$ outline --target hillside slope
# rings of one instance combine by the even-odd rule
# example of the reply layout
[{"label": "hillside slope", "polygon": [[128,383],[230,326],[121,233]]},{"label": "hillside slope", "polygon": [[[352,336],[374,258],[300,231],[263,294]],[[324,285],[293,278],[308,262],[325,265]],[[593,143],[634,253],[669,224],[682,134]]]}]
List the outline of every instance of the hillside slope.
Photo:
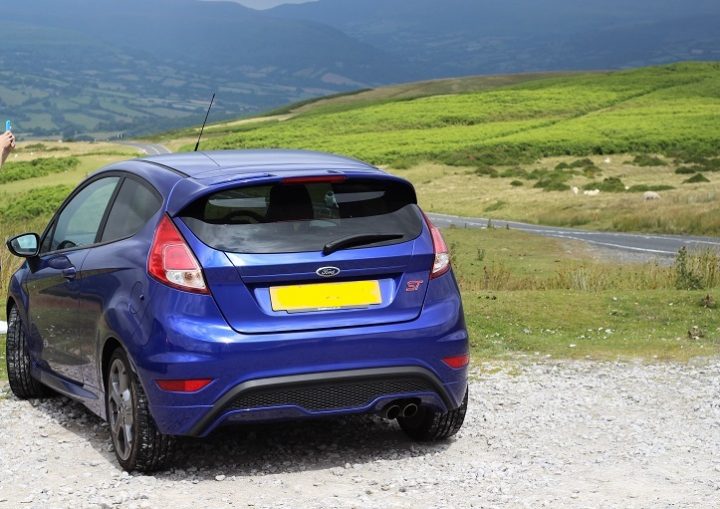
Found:
[{"label": "hillside slope", "polygon": [[379,164],[402,167],[421,159],[453,164],[493,164],[533,160],[541,156],[674,151],[716,152],[720,138],[720,63],[684,63],[636,70],[531,79],[516,84],[472,92],[405,99],[382,98],[372,104],[363,94],[339,99],[329,104],[319,103],[287,121],[244,125],[235,132],[219,132],[204,141],[204,148],[290,147],[322,150],[350,155]]}]

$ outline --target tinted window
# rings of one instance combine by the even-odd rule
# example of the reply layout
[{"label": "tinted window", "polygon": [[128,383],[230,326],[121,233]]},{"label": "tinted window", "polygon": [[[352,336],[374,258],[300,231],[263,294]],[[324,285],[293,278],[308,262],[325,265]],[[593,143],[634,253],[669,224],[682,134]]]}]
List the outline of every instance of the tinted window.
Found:
[{"label": "tinted window", "polygon": [[201,240],[212,247],[226,251],[249,253],[269,253],[319,251],[329,242],[351,236],[381,234],[394,235],[393,239],[364,244],[356,247],[364,247],[402,242],[416,238],[422,232],[422,219],[415,203],[415,193],[409,185],[394,180],[346,180],[340,183],[274,184],[238,188],[217,193],[195,203],[181,214],[182,219]]},{"label": "tinted window", "polygon": [[126,178],[123,183],[110,212],[101,240],[103,242],[121,239],[131,236],[138,232],[158,210],[161,204],[160,198],[147,187],[134,179]]},{"label": "tinted window", "polygon": [[65,207],[58,217],[49,250],[55,250],[90,245],[94,243],[103,217],[109,201],[112,196],[119,179],[118,177],[108,177],[93,182],[81,190]]}]

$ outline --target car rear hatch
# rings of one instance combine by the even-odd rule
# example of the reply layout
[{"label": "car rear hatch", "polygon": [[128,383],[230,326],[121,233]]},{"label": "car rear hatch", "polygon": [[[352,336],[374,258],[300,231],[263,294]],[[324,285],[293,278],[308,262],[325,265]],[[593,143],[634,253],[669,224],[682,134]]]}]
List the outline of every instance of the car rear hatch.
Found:
[{"label": "car rear hatch", "polygon": [[229,324],[238,331],[245,333],[267,333],[312,330],[403,322],[416,319],[421,310],[434,257],[432,240],[416,202],[414,190],[406,181],[382,174],[326,175],[280,178],[270,175],[204,195],[182,210],[175,220],[200,260],[209,289]]}]

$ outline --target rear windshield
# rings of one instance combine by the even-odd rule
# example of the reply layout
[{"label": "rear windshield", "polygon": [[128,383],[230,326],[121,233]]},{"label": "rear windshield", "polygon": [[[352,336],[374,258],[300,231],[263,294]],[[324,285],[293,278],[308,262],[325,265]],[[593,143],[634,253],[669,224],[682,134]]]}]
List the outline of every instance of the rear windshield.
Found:
[{"label": "rear windshield", "polygon": [[[329,243],[350,237],[367,236],[357,243],[349,242],[347,248],[378,246],[404,242],[416,238],[422,232],[422,218],[416,205],[414,190],[408,185],[397,181],[364,179],[343,181],[338,183],[321,182],[305,183],[278,183],[227,190],[206,197],[192,204],[179,215],[198,238],[208,245],[219,250],[242,253],[278,253],[320,251]],[[387,238],[374,240],[372,236],[383,236]]]}]

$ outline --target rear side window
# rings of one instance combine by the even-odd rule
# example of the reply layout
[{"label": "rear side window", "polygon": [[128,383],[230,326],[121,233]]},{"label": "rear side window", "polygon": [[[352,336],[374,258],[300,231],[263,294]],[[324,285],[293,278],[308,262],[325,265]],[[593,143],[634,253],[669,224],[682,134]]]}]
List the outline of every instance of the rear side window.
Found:
[{"label": "rear side window", "polygon": [[350,179],[342,182],[278,183],[231,189],[208,196],[191,205],[180,216],[198,238],[211,247],[225,251],[244,253],[278,253],[320,251],[329,243],[349,237],[368,235],[386,235],[389,239],[374,241],[367,239],[355,247],[366,247],[404,242],[416,238],[422,232],[422,219],[415,203],[416,199],[412,187],[405,183],[388,180]]},{"label": "rear side window", "polygon": [[129,237],[137,233],[158,210],[161,205],[161,199],[145,185],[132,178],[125,178],[110,212],[102,237],[101,242],[106,242]]}]

